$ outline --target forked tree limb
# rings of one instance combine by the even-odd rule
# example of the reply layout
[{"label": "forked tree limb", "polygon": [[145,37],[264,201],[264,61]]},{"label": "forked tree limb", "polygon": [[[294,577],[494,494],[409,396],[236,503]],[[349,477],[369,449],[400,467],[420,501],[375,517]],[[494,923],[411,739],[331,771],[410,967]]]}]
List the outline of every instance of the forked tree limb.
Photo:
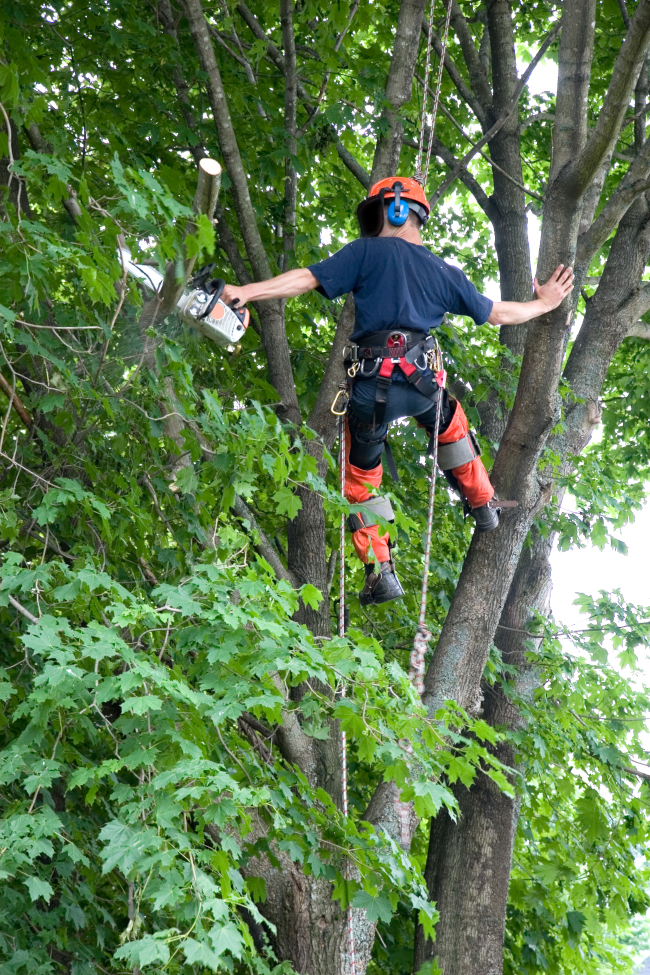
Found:
[{"label": "forked tree limb", "polygon": [[460,45],[469,74],[471,87],[482,108],[485,115],[492,103],[492,94],[488,76],[483,67],[472,35],[469,26],[457,0],[449,0],[452,4],[452,9],[450,21]]},{"label": "forked tree limb", "polygon": [[520,79],[515,89],[512,99],[504,111],[486,133],[457,163],[453,170],[438,187],[429,202],[432,209],[439,201],[445,192],[449,188],[479,150],[492,139],[505,123],[516,108],[520,97],[533,71],[562,29],[562,20],[549,33]]},{"label": "forked tree limb", "polygon": [[650,0],[640,0],[613,69],[602,108],[598,114],[596,123],[578,157],[562,175],[563,190],[578,199],[586,190],[602,162],[617,140],[650,42]]}]

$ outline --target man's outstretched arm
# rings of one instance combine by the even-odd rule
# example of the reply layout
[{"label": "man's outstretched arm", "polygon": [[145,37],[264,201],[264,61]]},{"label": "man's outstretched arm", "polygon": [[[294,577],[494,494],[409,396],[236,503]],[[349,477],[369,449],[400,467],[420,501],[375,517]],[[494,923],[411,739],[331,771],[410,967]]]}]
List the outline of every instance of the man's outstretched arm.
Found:
[{"label": "man's outstretched arm", "polygon": [[534,284],[536,299],[529,302],[494,302],[492,311],[488,319],[489,323],[496,325],[512,325],[524,323],[540,316],[558,307],[564,299],[573,289],[573,282],[574,276],[572,268],[559,265],[546,284],[540,285],[535,277]]},{"label": "man's outstretched arm", "polygon": [[236,300],[240,306],[250,301],[273,299],[292,298],[306,293],[318,287],[320,283],[308,268],[289,271],[262,282],[253,282],[244,286],[226,285],[222,294],[222,299],[229,304]]}]

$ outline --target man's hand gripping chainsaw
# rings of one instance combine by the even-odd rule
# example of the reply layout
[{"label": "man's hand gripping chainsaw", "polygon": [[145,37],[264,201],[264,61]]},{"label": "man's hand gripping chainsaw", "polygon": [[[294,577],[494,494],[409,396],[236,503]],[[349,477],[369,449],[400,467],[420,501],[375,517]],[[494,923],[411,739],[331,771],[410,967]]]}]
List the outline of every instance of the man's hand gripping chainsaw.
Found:
[{"label": "man's hand gripping chainsaw", "polygon": [[[220,299],[226,282],[222,279],[210,277],[216,264],[210,264],[198,271],[190,281],[188,287],[177,303],[177,311],[182,320],[219,346],[223,347],[238,344],[250,322],[250,314],[247,308],[240,309],[228,305]],[[134,264],[128,251],[124,248],[119,252],[123,265],[129,272],[139,279],[151,290],[159,293],[164,280],[159,271],[147,265]]]}]

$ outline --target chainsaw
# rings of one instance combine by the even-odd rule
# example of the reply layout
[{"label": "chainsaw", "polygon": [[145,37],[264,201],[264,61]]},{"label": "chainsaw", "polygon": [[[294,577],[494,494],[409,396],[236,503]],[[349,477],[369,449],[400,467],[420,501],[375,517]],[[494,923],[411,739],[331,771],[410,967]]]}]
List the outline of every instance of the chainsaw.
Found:
[{"label": "chainsaw", "polygon": [[[233,304],[228,305],[220,298],[226,283],[224,279],[210,277],[216,264],[210,264],[198,271],[190,281],[188,287],[177,303],[177,311],[183,321],[220,347],[236,346],[245,333],[250,320],[250,314],[247,308],[238,308]],[[127,271],[140,280],[148,289],[157,293],[161,290],[164,278],[158,270],[147,265],[136,264],[132,262],[130,253],[125,247],[118,252],[123,265]]]}]

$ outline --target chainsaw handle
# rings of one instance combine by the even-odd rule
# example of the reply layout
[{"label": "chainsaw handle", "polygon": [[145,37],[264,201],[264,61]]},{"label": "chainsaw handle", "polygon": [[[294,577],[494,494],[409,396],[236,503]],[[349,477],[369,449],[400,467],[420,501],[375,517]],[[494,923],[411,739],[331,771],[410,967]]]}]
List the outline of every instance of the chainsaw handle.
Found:
[{"label": "chainsaw handle", "polygon": [[215,278],[210,281],[210,293],[216,301],[221,297],[221,296],[226,284],[225,279]]}]

